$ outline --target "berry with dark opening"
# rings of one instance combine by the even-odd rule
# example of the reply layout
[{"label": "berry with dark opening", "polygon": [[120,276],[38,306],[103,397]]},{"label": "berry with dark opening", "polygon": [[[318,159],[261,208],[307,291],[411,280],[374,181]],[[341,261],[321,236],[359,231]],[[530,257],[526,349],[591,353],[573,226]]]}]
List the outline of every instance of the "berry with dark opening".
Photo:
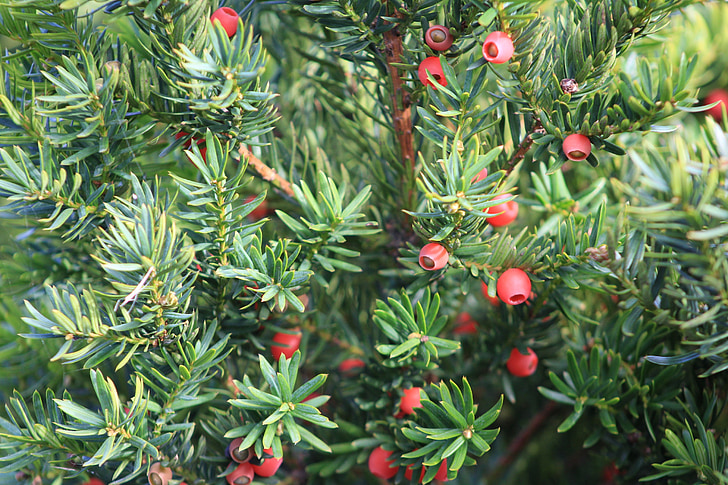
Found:
[{"label": "berry with dark opening", "polygon": [[263,477],[270,477],[275,474],[282,464],[283,458],[275,458],[272,448],[263,449],[264,454],[259,464],[253,464],[252,466],[256,475]]},{"label": "berry with dark opening", "polygon": [[[510,200],[510,201],[486,208],[484,211],[488,214],[496,214],[494,217],[487,218],[487,222],[494,227],[502,227],[511,223],[516,219],[519,210],[518,203],[514,200]],[[495,197],[494,200],[498,200],[510,197],[508,194],[502,194]]]},{"label": "berry with dark opening", "polygon": [[531,292],[531,282],[529,277],[526,272],[518,268],[510,268],[501,274],[497,281],[496,289],[498,297],[507,304],[512,305],[517,305],[525,302],[528,298]]},{"label": "berry with dark opening", "polygon": [[447,265],[449,258],[449,253],[445,247],[438,243],[429,243],[421,248],[419,255],[419,263],[422,268],[429,271],[433,271],[441,269]]},{"label": "berry with dark opening", "polygon": [[252,454],[250,448],[245,449],[241,450],[240,445],[243,441],[242,437],[233,440],[229,445],[229,452],[230,458],[234,461],[238,463],[244,463],[248,462],[251,458]]},{"label": "berry with dark opening", "polygon": [[509,372],[516,377],[526,377],[531,375],[536,371],[538,363],[538,357],[532,349],[528,348],[528,354],[524,355],[517,348],[513,348],[507,361],[506,365]]},{"label": "berry with dark opening", "polygon": [[392,453],[393,452],[385,450],[381,446],[374,449],[371,453],[368,460],[368,466],[370,471],[374,476],[385,479],[391,478],[396,475],[399,467],[394,465],[394,460],[388,460]]},{"label": "berry with dark opening", "polygon": [[299,348],[302,337],[302,333],[297,326],[292,333],[277,332],[273,338],[274,345],[271,346],[271,351],[275,360],[278,361],[281,355],[285,355],[289,360]]},{"label": "berry with dark opening", "polygon": [[406,415],[410,414],[414,414],[414,408],[424,407],[421,402],[420,391],[423,389],[419,387],[413,387],[409,389],[403,389],[403,395],[400,401],[400,409],[402,413]]},{"label": "berry with dark opening", "polygon": [[441,25],[434,25],[428,29],[425,34],[425,41],[429,47],[436,51],[444,51],[448,49],[452,46],[454,39],[448,28]]},{"label": "berry with dark opening", "polygon": [[716,102],[720,103],[716,105],[705,112],[710,116],[714,118],[717,122],[721,122],[722,118],[722,110],[724,106],[727,111],[728,109],[728,91],[721,89],[715,89],[709,93],[703,101],[703,105],[708,105]]},{"label": "berry with dark opening", "polygon": [[514,52],[514,48],[512,40],[506,33],[500,31],[496,31],[490,33],[486,38],[482,49],[483,57],[489,62],[497,64],[501,64],[507,62],[512,56]]},{"label": "berry with dark opening", "polygon": [[[420,64],[418,70],[418,78],[426,86],[430,85],[433,89],[437,89],[438,86],[447,86],[447,81],[439,57],[435,56],[431,56],[423,60]],[[429,72],[431,77],[433,77],[438,84],[439,85],[434,85],[427,77],[427,72]]]},{"label": "berry with dark opening", "polygon": [[148,475],[148,481],[150,485],[166,485],[172,477],[172,471],[170,468],[162,466],[160,462],[156,462],[151,465]]},{"label": "berry with dark opening", "polygon": [[580,134],[571,134],[565,138],[562,144],[562,148],[567,158],[573,161],[581,161],[587,158],[591,152],[591,142],[587,136]]},{"label": "berry with dark opening", "polygon": [[221,24],[228,36],[231,37],[237,32],[239,16],[236,11],[228,7],[222,7],[213,12],[210,19],[213,24],[216,20]]},{"label": "berry with dark opening", "polygon": [[231,485],[247,485],[251,483],[255,477],[255,473],[251,464],[246,462],[238,465],[237,468],[225,477],[228,484]]}]

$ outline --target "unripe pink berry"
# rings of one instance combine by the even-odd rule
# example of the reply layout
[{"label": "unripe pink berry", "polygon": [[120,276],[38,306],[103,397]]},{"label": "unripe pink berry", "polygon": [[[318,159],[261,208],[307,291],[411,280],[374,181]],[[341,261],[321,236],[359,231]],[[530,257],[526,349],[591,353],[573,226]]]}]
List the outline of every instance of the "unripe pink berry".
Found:
[{"label": "unripe pink berry", "polygon": [[580,134],[571,134],[565,138],[562,144],[562,148],[567,158],[573,161],[581,161],[587,158],[591,152],[591,142],[587,136]]},{"label": "unripe pink berry", "polygon": [[213,12],[210,19],[213,24],[216,20],[221,24],[228,36],[231,37],[237,32],[239,16],[236,11],[228,7],[222,7]]},{"label": "unripe pink berry", "polygon": [[273,357],[276,361],[284,354],[289,360],[299,348],[302,337],[302,333],[298,327],[294,329],[294,333],[289,333],[279,332],[274,335],[273,340],[276,344],[271,346],[271,350]]},{"label": "unripe pink berry", "polygon": [[397,466],[390,466],[394,464],[394,460],[388,460],[392,452],[385,450],[380,446],[374,449],[371,453],[368,460],[368,467],[370,471],[374,476],[385,479],[391,478],[396,475],[399,467]]},{"label": "unripe pink berry", "polygon": [[716,105],[705,112],[710,116],[714,118],[717,122],[721,122],[722,118],[722,110],[724,106],[727,111],[728,109],[728,91],[718,88],[710,92],[706,97],[703,102],[704,105],[708,105],[716,102],[720,103]]},{"label": "unripe pink berry", "polygon": [[490,33],[486,38],[482,49],[483,57],[491,63],[500,64],[507,62],[512,56],[514,52],[514,48],[512,40],[506,33],[500,31],[496,31]]},{"label": "unripe pink berry", "polygon": [[527,349],[528,353],[527,355],[522,354],[517,348],[513,348],[508,359],[506,364],[507,368],[511,374],[517,377],[526,377],[531,375],[536,371],[538,363],[538,358],[534,351],[529,348]]},{"label": "unripe pink berry", "polygon": [[247,462],[238,465],[237,468],[225,477],[228,484],[231,485],[247,485],[251,483],[255,477],[255,473],[251,464]]},{"label": "unripe pink berry", "polygon": [[450,48],[454,40],[453,36],[447,28],[441,25],[434,25],[428,29],[425,34],[425,41],[430,48],[436,51],[444,51]]},{"label": "unripe pink berry", "polygon": [[167,485],[168,481],[172,479],[172,471],[170,468],[162,466],[160,462],[156,462],[151,465],[148,475],[148,481],[150,485]]},{"label": "unripe pink berry", "polygon": [[423,60],[420,64],[418,70],[418,75],[419,79],[424,85],[433,87],[433,89],[437,89],[438,85],[433,85],[427,77],[427,71],[435,79],[440,86],[447,86],[447,81],[439,57],[431,56]]},{"label": "unripe pink berry", "polygon": [[403,389],[403,395],[400,401],[400,408],[401,412],[405,415],[414,414],[414,408],[424,407],[421,403],[420,391],[423,389],[419,387],[413,387],[409,389]]},{"label": "unripe pink berry", "polygon": [[449,253],[445,247],[438,243],[429,243],[421,248],[419,255],[419,263],[422,268],[429,271],[433,271],[441,269],[447,265],[449,258]]},{"label": "unripe pink berry", "polygon": [[501,274],[497,281],[496,289],[499,298],[507,304],[512,305],[517,305],[525,302],[530,295],[532,285],[529,277],[523,269],[515,268],[510,268]]},{"label": "unripe pink berry", "polygon": [[[513,222],[518,215],[519,207],[515,199],[507,202],[486,208],[484,211],[489,214],[498,214],[487,219],[487,222],[494,227],[500,227],[505,226]],[[510,197],[508,194],[502,194],[495,197],[494,200],[498,200]]]}]

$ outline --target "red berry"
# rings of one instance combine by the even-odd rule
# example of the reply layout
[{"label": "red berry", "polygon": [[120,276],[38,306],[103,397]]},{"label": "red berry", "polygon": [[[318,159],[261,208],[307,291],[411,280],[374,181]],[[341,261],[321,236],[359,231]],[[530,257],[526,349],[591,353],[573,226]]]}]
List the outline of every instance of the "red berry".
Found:
[{"label": "red berry", "polygon": [[[247,215],[248,219],[253,222],[258,221],[268,216],[270,212],[268,205],[266,200],[263,200],[260,204]],[[248,204],[254,200],[257,196],[253,195],[249,195],[244,198],[244,203]]]},{"label": "red berry", "polygon": [[221,24],[228,36],[231,37],[237,32],[239,15],[232,8],[226,7],[222,7],[213,12],[210,19],[213,24],[216,20]]},{"label": "red berry", "polygon": [[447,265],[449,258],[449,253],[445,247],[438,243],[429,243],[421,248],[419,255],[419,263],[422,268],[429,271],[433,271],[442,269]]},{"label": "red berry", "polygon": [[404,394],[401,399],[400,404],[400,409],[402,413],[406,415],[414,413],[414,408],[424,407],[421,403],[420,391],[423,389],[419,387],[413,387],[409,389],[403,389]]},{"label": "red berry", "polygon": [[450,48],[454,39],[448,28],[441,25],[434,25],[427,30],[425,34],[425,41],[430,48],[436,51],[444,51]]},{"label": "red berry", "polygon": [[302,337],[302,333],[298,327],[296,327],[293,333],[287,333],[279,332],[274,335],[273,340],[277,345],[271,345],[271,351],[273,356],[276,361],[283,355],[290,359],[299,348]]},{"label": "red berry", "polygon": [[272,448],[264,449],[264,453],[270,456],[263,459],[259,465],[251,465],[256,475],[263,477],[270,477],[274,475],[280,467],[284,458],[274,458],[273,456],[274,454]]},{"label": "red berry", "polygon": [[253,467],[250,463],[242,463],[237,466],[238,467],[225,477],[228,484],[231,485],[247,485],[253,481],[255,474]]},{"label": "red berry", "polygon": [[705,112],[716,120],[716,121],[721,122],[722,118],[722,110],[724,106],[727,111],[728,109],[728,91],[721,89],[715,89],[706,96],[703,102],[704,105],[708,105],[716,102],[720,103],[716,105]]},{"label": "red berry", "polygon": [[[191,146],[191,142],[195,141],[200,150],[200,154],[204,162],[206,162],[206,154],[205,139],[199,139],[192,137],[183,143],[183,147],[185,150],[189,150]],[[175,135],[175,139],[179,139],[190,135],[184,132],[180,132]],[[197,167],[195,163],[191,159],[188,155],[188,158],[193,165]]]},{"label": "red berry", "polygon": [[368,460],[368,466],[371,473],[379,478],[388,479],[396,475],[399,467],[397,466],[391,466],[394,464],[394,460],[387,460],[393,452],[385,450],[381,446],[374,449],[371,453]]},{"label": "red berry", "polygon": [[[508,225],[515,220],[518,214],[519,207],[515,199],[507,202],[486,208],[484,211],[488,214],[497,214],[492,217],[487,218],[487,222],[494,227],[500,227]],[[494,200],[498,200],[510,197],[508,194],[502,194],[495,197]]]},{"label": "red berry", "polygon": [[484,297],[494,306],[498,306],[500,303],[500,299],[496,296],[491,297],[488,293],[488,286],[485,282],[481,282],[481,291]]},{"label": "red berry", "polygon": [[243,438],[235,438],[229,445],[229,450],[230,458],[234,461],[238,463],[244,463],[248,462],[251,458],[251,452],[250,448],[241,450],[239,445],[243,442]]},{"label": "red berry", "polygon": [[366,364],[362,359],[356,358],[348,358],[341,362],[338,367],[339,371],[343,373],[351,373],[358,372],[359,369],[363,368]]},{"label": "red berry", "polygon": [[529,348],[527,349],[528,353],[527,355],[522,354],[517,348],[513,348],[510,354],[510,356],[506,364],[507,368],[511,374],[517,377],[526,377],[532,375],[536,370],[538,363],[538,358],[534,351]]},{"label": "red berry", "polygon": [[471,185],[487,178],[488,173],[487,168],[483,168],[471,181]]},{"label": "red berry", "polygon": [[467,312],[464,312],[459,314],[456,320],[456,325],[454,329],[453,328],[453,333],[457,335],[470,334],[477,334],[477,324]]},{"label": "red berry", "polygon": [[531,293],[531,282],[526,272],[518,268],[510,268],[501,274],[497,282],[496,289],[499,298],[507,304],[512,305],[517,305],[525,302]]},{"label": "red berry", "polygon": [[151,465],[148,475],[148,481],[150,485],[167,485],[168,481],[172,479],[172,470],[167,467],[163,467],[160,462],[156,462]]},{"label": "red berry", "polygon": [[587,158],[591,152],[591,142],[587,136],[580,134],[572,134],[563,139],[562,148],[567,158],[573,161],[581,161]]},{"label": "red berry", "polygon": [[507,62],[512,56],[514,52],[514,48],[511,38],[505,33],[500,31],[496,31],[490,33],[486,38],[482,49],[483,57],[491,63],[500,64]]},{"label": "red berry", "polygon": [[83,485],[105,485],[105,483],[103,481],[98,478],[94,477],[92,477],[87,481],[82,484]]},{"label": "red berry", "polygon": [[[439,467],[437,473],[433,479],[443,481],[448,481],[447,474],[447,460],[444,460]],[[407,466],[405,473],[405,479],[411,480],[413,474],[413,470],[414,464]],[[424,466],[422,466],[420,474],[419,483],[423,482],[426,471]]]},{"label": "red berry", "polygon": [[447,86],[447,81],[439,57],[431,56],[423,60],[420,64],[418,70],[418,75],[419,79],[424,85],[433,87],[433,89],[437,89],[437,86],[432,84],[427,77],[427,71],[435,79],[440,86]]}]

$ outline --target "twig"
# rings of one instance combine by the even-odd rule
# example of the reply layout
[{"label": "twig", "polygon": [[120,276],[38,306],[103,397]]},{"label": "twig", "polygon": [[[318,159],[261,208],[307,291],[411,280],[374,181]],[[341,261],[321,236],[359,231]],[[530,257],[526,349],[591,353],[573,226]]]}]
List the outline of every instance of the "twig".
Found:
[{"label": "twig", "polygon": [[241,157],[247,160],[248,164],[265,180],[270,182],[279,189],[289,196],[294,197],[295,195],[290,183],[282,177],[274,170],[268,166],[252,154],[242,142],[239,147],[239,152]]},{"label": "twig", "polygon": [[518,163],[523,159],[528,151],[531,147],[534,141],[532,135],[543,128],[539,120],[536,120],[529,134],[521,141],[516,152],[509,161],[506,170],[506,175],[510,174]]},{"label": "twig", "polygon": [[133,302],[137,299],[138,295],[143,291],[147,284],[147,281],[152,278],[156,275],[156,270],[154,266],[151,266],[145,274],[142,279],[138,284],[133,290],[133,291],[126,296],[123,301],[119,300],[115,305],[114,310],[115,312],[120,308],[124,306],[128,303]]}]

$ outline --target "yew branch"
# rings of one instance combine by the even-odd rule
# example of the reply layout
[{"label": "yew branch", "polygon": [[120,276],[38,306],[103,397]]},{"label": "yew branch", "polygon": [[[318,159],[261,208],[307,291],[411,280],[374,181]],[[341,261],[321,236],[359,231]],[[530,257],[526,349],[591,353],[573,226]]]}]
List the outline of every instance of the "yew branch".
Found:
[{"label": "yew branch", "polygon": [[245,145],[241,143],[239,147],[240,156],[246,160],[249,166],[253,168],[264,180],[271,182],[274,186],[282,191],[290,197],[294,197],[295,195],[290,183],[282,177],[273,169],[269,167],[251,153]]}]

